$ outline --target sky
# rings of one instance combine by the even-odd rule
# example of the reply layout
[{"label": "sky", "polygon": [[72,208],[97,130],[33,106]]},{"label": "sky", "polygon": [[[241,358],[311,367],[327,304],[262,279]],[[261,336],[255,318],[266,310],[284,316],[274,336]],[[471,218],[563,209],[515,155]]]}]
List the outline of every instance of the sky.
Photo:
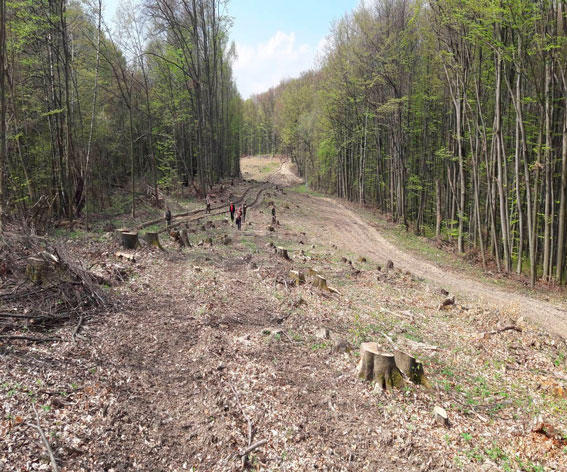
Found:
[{"label": "sky", "polygon": [[[330,32],[333,20],[337,20],[356,7],[360,0],[230,0],[228,4],[228,15],[234,18],[230,36],[236,45],[238,57],[233,65],[234,76],[241,95],[245,100],[254,94],[263,92],[280,83],[282,79],[297,77],[304,71],[314,67],[317,54],[325,49],[326,38]],[[121,0],[105,0],[105,15],[107,20],[112,17]]]}]

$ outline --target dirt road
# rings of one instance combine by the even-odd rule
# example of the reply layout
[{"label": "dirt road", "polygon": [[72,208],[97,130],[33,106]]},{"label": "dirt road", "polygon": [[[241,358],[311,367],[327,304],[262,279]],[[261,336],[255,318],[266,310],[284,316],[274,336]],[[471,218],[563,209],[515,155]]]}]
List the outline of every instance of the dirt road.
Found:
[{"label": "dirt road", "polygon": [[466,299],[491,305],[509,313],[516,313],[529,319],[543,327],[551,333],[567,338],[567,311],[550,303],[535,299],[525,295],[505,290],[490,284],[474,280],[440,267],[411,255],[398,248],[383,237],[378,230],[355,213],[336,200],[331,199],[298,195],[293,197],[305,211],[308,220],[302,217],[304,224],[314,230],[323,244],[334,244],[338,247],[362,255],[383,266],[389,258],[396,266],[438,285],[456,296],[458,300]]},{"label": "dirt road", "polygon": [[[304,210],[300,223],[309,228],[322,243],[330,245],[334,244],[339,248],[363,255],[377,263],[384,265],[389,258],[398,267],[408,271],[441,287],[456,295],[458,300],[476,301],[496,307],[507,313],[522,316],[536,323],[551,333],[567,338],[567,310],[551,303],[529,297],[517,291],[506,290],[491,284],[471,279],[413,256],[395,246],[383,237],[378,230],[354,212],[343,205],[337,200],[290,193],[289,197]],[[272,182],[290,182],[289,176],[294,170],[284,163],[278,170],[270,174],[268,180]],[[253,173],[251,164],[258,165],[257,161],[249,161],[243,160],[243,171]],[[254,175],[258,180],[262,180],[262,175]],[[293,185],[297,185],[297,178],[292,181]]]}]

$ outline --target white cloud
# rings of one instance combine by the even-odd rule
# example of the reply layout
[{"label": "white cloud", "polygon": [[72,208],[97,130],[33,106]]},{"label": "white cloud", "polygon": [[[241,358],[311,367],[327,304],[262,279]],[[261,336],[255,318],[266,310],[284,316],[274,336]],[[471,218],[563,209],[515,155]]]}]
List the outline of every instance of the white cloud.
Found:
[{"label": "white cloud", "polygon": [[294,31],[288,34],[278,30],[268,41],[254,45],[236,43],[238,57],[234,65],[234,73],[239,90],[244,98],[248,98],[250,95],[263,92],[276,85],[284,78],[297,77],[300,73],[313,67],[316,54],[320,52],[324,43],[321,41],[315,46],[305,43],[298,45]]}]

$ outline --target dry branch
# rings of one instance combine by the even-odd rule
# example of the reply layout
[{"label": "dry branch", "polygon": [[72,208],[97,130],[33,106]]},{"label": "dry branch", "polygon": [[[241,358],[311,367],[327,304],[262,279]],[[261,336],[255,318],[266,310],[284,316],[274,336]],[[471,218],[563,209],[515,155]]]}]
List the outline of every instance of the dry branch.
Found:
[{"label": "dry branch", "polygon": [[55,457],[47,439],[40,425],[39,415],[35,406],[32,402],[32,406],[35,413],[36,419],[36,425],[29,423],[27,425],[37,430],[44,445],[47,450],[50,459],[53,472],[59,472],[59,470]]}]

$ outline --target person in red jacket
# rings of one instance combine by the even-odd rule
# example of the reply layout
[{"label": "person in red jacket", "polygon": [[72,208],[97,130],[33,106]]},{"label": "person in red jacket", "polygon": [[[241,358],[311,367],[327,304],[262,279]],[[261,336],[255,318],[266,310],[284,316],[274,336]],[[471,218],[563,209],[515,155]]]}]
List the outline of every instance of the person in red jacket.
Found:
[{"label": "person in red jacket", "polygon": [[230,203],[229,210],[231,219],[231,223],[234,223],[234,221],[235,207],[232,201],[230,201]]}]

